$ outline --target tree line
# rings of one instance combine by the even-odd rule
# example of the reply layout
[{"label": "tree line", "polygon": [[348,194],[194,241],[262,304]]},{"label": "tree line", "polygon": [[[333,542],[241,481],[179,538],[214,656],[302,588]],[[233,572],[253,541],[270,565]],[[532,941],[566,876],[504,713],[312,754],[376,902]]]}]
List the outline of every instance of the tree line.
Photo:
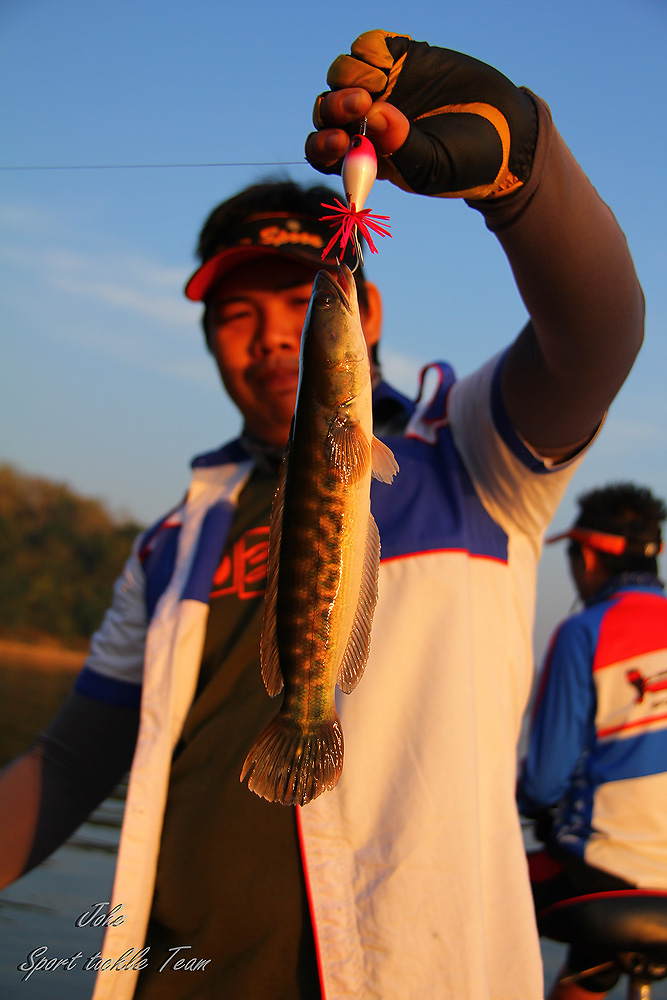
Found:
[{"label": "tree line", "polygon": [[80,496],[64,484],[24,474],[10,465],[0,465],[0,634],[6,638],[33,641],[48,637],[73,646],[82,645],[99,625],[110,601],[113,583],[121,570],[141,525],[114,517],[100,501]]}]

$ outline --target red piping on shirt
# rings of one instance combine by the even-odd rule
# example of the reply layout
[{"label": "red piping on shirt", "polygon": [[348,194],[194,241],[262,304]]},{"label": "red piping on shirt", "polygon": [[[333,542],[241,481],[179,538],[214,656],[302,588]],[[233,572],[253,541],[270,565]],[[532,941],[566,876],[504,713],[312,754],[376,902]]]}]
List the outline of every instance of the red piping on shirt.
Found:
[{"label": "red piping on shirt", "polygon": [[667,719],[667,712],[656,716],[648,716],[642,719],[623,724],[615,727],[610,727],[603,729],[599,729],[597,735],[601,738],[619,732],[639,727],[647,727],[656,722]]},{"label": "red piping on shirt", "polygon": [[308,901],[316,955],[321,994],[322,1000],[326,1000],[321,952],[314,912],[313,902],[305,849],[300,816],[300,811],[301,807],[295,806],[296,823],[298,838],[306,891]]},{"label": "red piping on shirt", "polygon": [[381,557],[381,563],[387,563],[405,559],[409,559],[421,556],[449,553],[452,554],[463,554],[472,559],[477,559],[501,563],[499,564],[506,565],[508,560],[501,557],[472,553],[468,550],[464,548],[442,548],[438,549],[431,549],[415,552],[411,552],[384,558]]}]

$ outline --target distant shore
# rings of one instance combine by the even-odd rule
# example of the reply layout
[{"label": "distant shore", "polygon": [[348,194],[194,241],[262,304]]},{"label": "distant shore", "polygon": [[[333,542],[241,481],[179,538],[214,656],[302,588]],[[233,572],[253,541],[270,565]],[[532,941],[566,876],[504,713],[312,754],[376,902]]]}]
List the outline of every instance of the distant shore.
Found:
[{"label": "distant shore", "polygon": [[60,646],[54,641],[44,641],[36,643],[23,642],[0,638],[0,665],[30,661],[31,666],[47,669],[51,668],[79,670],[83,664],[87,654],[87,650],[74,650]]}]

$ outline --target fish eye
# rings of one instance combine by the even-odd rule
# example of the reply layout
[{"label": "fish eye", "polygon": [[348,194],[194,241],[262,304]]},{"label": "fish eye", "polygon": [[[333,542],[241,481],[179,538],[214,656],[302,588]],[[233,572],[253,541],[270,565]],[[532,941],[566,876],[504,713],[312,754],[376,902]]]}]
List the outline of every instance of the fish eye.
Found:
[{"label": "fish eye", "polygon": [[317,306],[325,309],[330,307],[334,304],[335,296],[329,290],[321,290],[314,296],[314,304]]}]

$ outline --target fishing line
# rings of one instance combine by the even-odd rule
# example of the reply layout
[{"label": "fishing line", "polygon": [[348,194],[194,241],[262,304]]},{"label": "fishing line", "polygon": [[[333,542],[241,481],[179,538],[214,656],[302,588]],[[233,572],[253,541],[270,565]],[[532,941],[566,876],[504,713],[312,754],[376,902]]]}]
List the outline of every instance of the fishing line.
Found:
[{"label": "fishing line", "polygon": [[175,169],[190,168],[233,167],[278,166],[302,166],[309,165],[305,159],[298,161],[251,161],[208,163],[135,164],[69,165],[34,165],[0,166],[0,171],[44,171],[77,170],[112,170],[135,169]]}]

